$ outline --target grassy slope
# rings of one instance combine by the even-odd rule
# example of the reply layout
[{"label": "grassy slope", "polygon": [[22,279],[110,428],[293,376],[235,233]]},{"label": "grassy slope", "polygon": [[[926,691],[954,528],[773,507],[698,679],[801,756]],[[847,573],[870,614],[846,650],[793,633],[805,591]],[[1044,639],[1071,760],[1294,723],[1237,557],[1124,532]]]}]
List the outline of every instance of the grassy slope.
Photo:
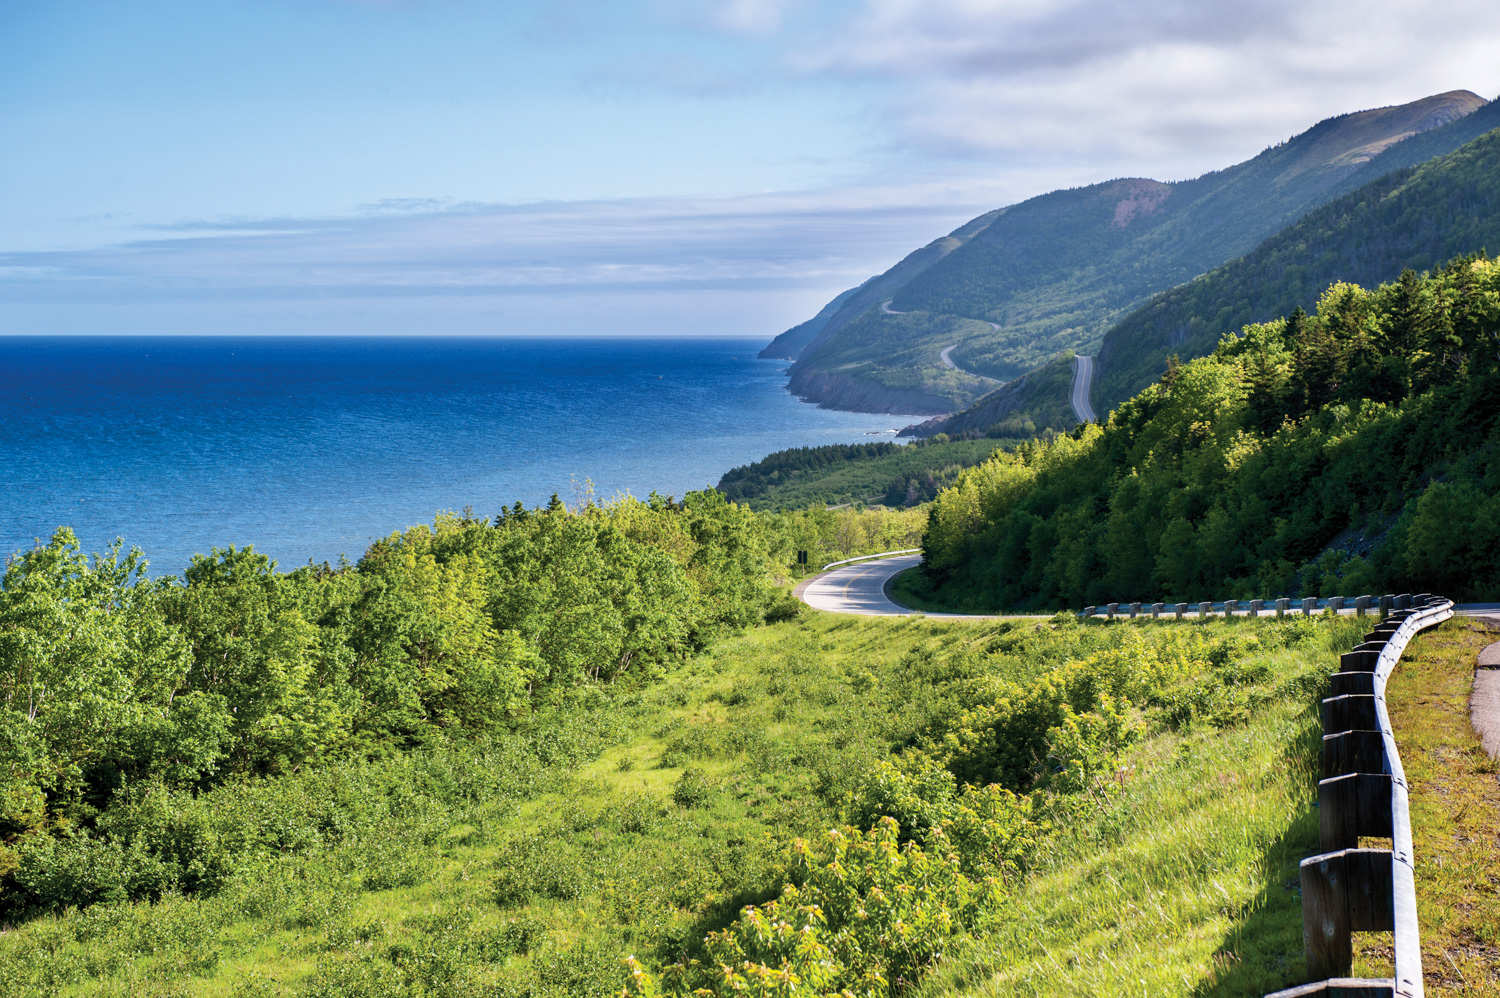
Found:
[{"label": "grassy slope", "polygon": [[[847,782],[910,735],[929,700],[919,654],[983,653],[997,674],[1022,677],[1137,633],[1148,636],[1172,625],[1137,622],[1053,631],[1045,624],[867,620],[815,614],[728,640],[655,688],[602,692],[595,711],[581,715],[577,760],[528,770],[500,792],[445,806],[427,803],[338,847],[297,851],[234,880],[219,896],[203,901],[169,898],[154,906],[99,906],[85,913],[34,921],[0,937],[0,994],[368,995],[607,994],[621,986],[621,953],[668,958],[739,907],[774,890],[776,844],[827,825]],[[1246,670],[1266,669],[1251,723],[1156,734],[1132,750],[1104,807],[1084,814],[1047,848],[1003,928],[935,977],[926,991],[1260,995],[1298,975],[1300,914],[1285,884],[1315,830],[1309,785],[1317,687],[1335,647],[1348,646],[1359,626],[1336,625],[1292,649],[1244,656]],[[1274,621],[1186,625],[1253,633]]]},{"label": "grassy slope", "polygon": [[[1316,780],[1321,728],[1313,705],[1336,650],[1352,643],[1361,627],[1347,621],[1331,626],[1317,646],[1263,656],[1279,683],[1279,694],[1260,703],[1243,726],[1158,734],[1133,750],[1119,776],[1119,791],[1101,811],[1067,829],[1045,849],[1003,930],[980,942],[976,958],[932,980],[925,994],[1025,995],[1258,996],[1302,980],[1300,899],[1294,888],[1299,860],[1317,845]],[[1106,626],[1150,628],[1175,625],[1135,623]]]}]

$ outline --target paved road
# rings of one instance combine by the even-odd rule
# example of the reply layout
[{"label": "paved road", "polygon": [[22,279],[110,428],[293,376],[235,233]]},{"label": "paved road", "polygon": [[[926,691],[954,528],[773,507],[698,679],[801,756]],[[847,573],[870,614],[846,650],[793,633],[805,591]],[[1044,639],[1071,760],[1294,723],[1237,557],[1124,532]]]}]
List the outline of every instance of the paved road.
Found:
[{"label": "paved road", "polygon": [[839,567],[799,585],[795,594],[812,607],[829,612],[884,616],[908,615],[914,612],[891,601],[885,594],[885,584],[894,575],[921,562],[921,554],[912,554]]},{"label": "paved road", "polygon": [[1500,643],[1494,643],[1481,650],[1478,656],[1470,702],[1471,723],[1482,744],[1484,751],[1493,759],[1500,758]]},{"label": "paved road", "polygon": [[957,345],[956,343],[945,348],[940,352],[940,356],[944,364],[949,368],[963,371],[971,376],[994,383],[1001,383],[996,379],[976,374],[958,367],[954,361],[950,358],[951,351],[955,349]]},{"label": "paved road", "polygon": [[1080,422],[1092,422],[1097,418],[1090,402],[1091,386],[1093,374],[1093,358],[1081,355],[1075,355],[1075,374],[1070,402],[1076,417]]},{"label": "paved road", "polygon": [[[1090,401],[1093,372],[1093,358],[1080,355],[1075,355],[1075,373],[1070,401],[1076,418],[1081,422],[1092,422],[1097,418]],[[954,344],[943,349],[940,354],[943,363],[951,369],[964,370],[952,361],[950,353],[958,344]],[[890,308],[892,300],[881,302],[881,310],[887,314],[896,315],[907,314]],[[971,376],[996,384],[1001,383],[996,379],[966,371]],[[999,323],[987,322],[996,330],[1000,329]]]},{"label": "paved road", "polygon": [[[920,564],[922,557],[919,553],[842,566],[805,582],[796,587],[795,595],[814,608],[830,612],[880,616],[906,616],[921,613],[891,601],[884,591],[888,581],[900,572]],[[929,613],[924,616],[951,619],[993,620],[1009,618],[993,616]]]},{"label": "paved road", "polygon": [[[837,613],[885,616],[901,616],[922,613],[894,603],[886,594],[886,584],[898,573],[921,563],[921,554],[908,554],[842,566],[803,582],[796,587],[794,595],[816,609]],[[1460,615],[1484,618],[1500,625],[1500,604],[1456,604],[1455,612]],[[1500,642],[1486,649],[1479,663],[1481,668],[1495,668],[1497,686],[1496,695],[1500,698]],[[979,620],[1016,619],[1029,616],[1042,617],[1051,615],[975,615],[926,613],[930,617]],[[1352,599],[1340,613],[1351,616],[1356,612]],[[1198,620],[1195,603],[1186,620]],[[1223,616],[1221,608],[1213,612],[1214,617]],[[1500,718],[1495,722],[1500,732]]]}]

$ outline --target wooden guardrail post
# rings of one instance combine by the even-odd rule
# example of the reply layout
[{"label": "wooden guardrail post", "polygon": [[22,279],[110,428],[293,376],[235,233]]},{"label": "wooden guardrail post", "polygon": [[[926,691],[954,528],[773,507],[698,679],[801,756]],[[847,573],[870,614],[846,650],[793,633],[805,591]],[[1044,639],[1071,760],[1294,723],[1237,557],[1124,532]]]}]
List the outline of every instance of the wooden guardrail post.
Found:
[{"label": "wooden guardrail post", "polygon": [[1395,607],[1395,596],[1389,595],[1382,595],[1379,600],[1379,608],[1380,616],[1382,620],[1390,616]]},{"label": "wooden guardrail post", "polygon": [[1290,598],[1278,598],[1275,602],[1276,615],[1283,618],[1290,610]]},{"label": "wooden guardrail post", "polygon": [[1175,606],[1175,618],[1181,620],[1188,611],[1188,603],[1177,603]]},{"label": "wooden guardrail post", "polygon": [[1328,598],[1328,607],[1336,613],[1341,612],[1344,608],[1345,598],[1341,596],[1336,596]]},{"label": "wooden guardrail post", "polygon": [[1366,616],[1370,607],[1371,597],[1367,595],[1356,597],[1356,614],[1359,616]]},{"label": "wooden guardrail post", "polygon": [[1114,620],[1119,608],[1119,604],[1116,602],[1109,602],[1106,607],[1108,619]]},{"label": "wooden guardrail post", "polygon": [[1258,618],[1264,607],[1264,601],[1260,599],[1254,599],[1250,601],[1249,616],[1253,618]]},{"label": "wooden guardrail post", "polygon": [[1223,604],[1224,612],[1224,616],[1227,618],[1235,616],[1238,606],[1238,601],[1233,599],[1226,599]]},{"label": "wooden guardrail post", "polygon": [[1391,803],[1391,776],[1387,773],[1350,773],[1321,780],[1319,784],[1319,816],[1320,848],[1330,851],[1357,847],[1361,836],[1388,837],[1392,834]]},{"label": "wooden guardrail post", "polygon": [[1212,602],[1202,602],[1198,604],[1199,615],[1200,619],[1211,616],[1212,612]]},{"label": "wooden guardrail post", "polygon": [[1129,615],[1130,619],[1135,619],[1140,613],[1142,604],[1139,602],[1131,602],[1129,605]]},{"label": "wooden guardrail post", "polygon": [[1151,604],[1150,608],[1152,619],[1159,619],[1165,608],[1165,604],[1161,602],[1156,602]]},{"label": "wooden guardrail post", "polygon": [[1302,861],[1300,871],[1303,902],[1305,956],[1309,976],[1322,979],[1346,977],[1352,965],[1352,931],[1391,931],[1394,925],[1391,857],[1388,850],[1351,848],[1314,856]]},{"label": "wooden guardrail post", "polygon": [[1085,619],[1091,618],[1096,615],[1097,607],[1093,605],[1084,606],[1083,615]]}]

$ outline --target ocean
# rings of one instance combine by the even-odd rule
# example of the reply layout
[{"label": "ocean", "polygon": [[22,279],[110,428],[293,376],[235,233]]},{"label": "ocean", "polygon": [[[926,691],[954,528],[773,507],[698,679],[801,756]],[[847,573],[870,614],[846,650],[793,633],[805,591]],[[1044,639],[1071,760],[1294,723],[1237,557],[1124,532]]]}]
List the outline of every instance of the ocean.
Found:
[{"label": "ocean", "polygon": [[798,401],[785,391],[785,362],[755,359],[764,340],[710,338],[598,339],[436,338],[0,337],[0,550],[7,554],[31,547],[64,524],[73,528],[87,550],[98,551],[118,537],[146,552],[155,575],[180,573],[195,553],[250,544],[288,569],[312,561],[358,560],[372,539],[465,507],[487,517],[517,501],[535,507],[556,493],[573,505],[591,482],[595,497],[682,493],[712,486],[726,470],[788,447],[889,439],[910,417],[832,412]]}]

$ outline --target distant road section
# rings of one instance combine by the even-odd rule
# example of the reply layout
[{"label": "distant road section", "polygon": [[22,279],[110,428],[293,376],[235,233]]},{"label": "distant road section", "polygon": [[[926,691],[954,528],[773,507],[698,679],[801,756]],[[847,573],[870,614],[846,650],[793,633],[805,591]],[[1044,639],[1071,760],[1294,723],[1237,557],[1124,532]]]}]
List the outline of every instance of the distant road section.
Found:
[{"label": "distant road section", "polygon": [[961,368],[952,360],[950,354],[956,348],[957,344],[953,344],[943,349],[940,353],[941,360],[949,368],[962,371],[971,376],[994,383],[1001,383],[996,379],[987,376],[979,375]]},{"label": "distant road section", "polygon": [[1091,405],[1090,398],[1094,361],[1092,357],[1075,355],[1075,374],[1070,402],[1076,417],[1080,422],[1093,422],[1097,418]]}]

